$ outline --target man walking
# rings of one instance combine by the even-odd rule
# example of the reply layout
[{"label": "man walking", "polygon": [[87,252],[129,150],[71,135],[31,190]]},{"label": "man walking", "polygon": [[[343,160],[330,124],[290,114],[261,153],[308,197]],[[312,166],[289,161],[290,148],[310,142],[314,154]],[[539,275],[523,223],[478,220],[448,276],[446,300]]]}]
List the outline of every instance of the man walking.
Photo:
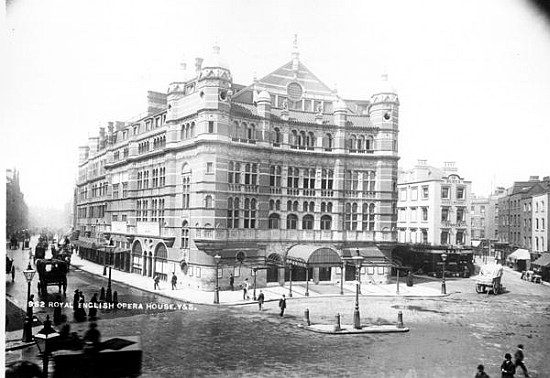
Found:
[{"label": "man walking", "polygon": [[243,287],[243,300],[249,299],[248,292],[249,287],[248,278],[246,278],[242,285]]},{"label": "man walking", "polygon": [[262,311],[262,308],[264,301],[265,298],[263,293],[261,289],[260,291],[257,300],[258,300],[259,310],[260,311]]},{"label": "man walking", "polygon": [[231,289],[231,291],[234,291],[234,278],[233,274],[230,274],[229,282]]},{"label": "man walking", "polygon": [[505,355],[505,359],[501,365],[501,378],[513,378],[515,373],[515,367],[512,361],[511,360],[512,357],[510,353],[506,353]]},{"label": "man walking", "polygon": [[529,375],[526,367],[523,361],[524,359],[523,345],[519,344],[516,351],[514,355],[515,363],[514,363],[516,367],[521,367],[525,377],[529,377]]},{"label": "man walking", "polygon": [[280,313],[280,317],[283,317],[285,309],[286,309],[286,298],[284,294],[283,294],[281,299],[279,301]]},{"label": "man walking", "polygon": [[154,279],[153,277],[154,283],[154,290],[160,290],[159,284],[160,278],[158,274],[155,274]]},{"label": "man walking", "polygon": [[176,277],[175,273],[174,271],[171,279],[172,289],[173,290],[175,290],[177,287],[177,275]]}]

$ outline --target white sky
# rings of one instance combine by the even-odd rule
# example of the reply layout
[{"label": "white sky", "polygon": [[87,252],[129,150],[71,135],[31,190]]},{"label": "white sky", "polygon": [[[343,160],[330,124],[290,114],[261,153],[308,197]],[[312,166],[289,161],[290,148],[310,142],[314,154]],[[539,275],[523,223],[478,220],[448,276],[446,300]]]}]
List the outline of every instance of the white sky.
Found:
[{"label": "white sky", "polygon": [[99,126],[115,120],[126,121],[146,110],[146,90],[166,91],[169,81],[178,80],[178,67],[183,57],[192,69],[195,56],[207,56],[215,40],[221,45],[221,52],[229,63],[236,83],[250,85],[255,71],[260,78],[289,61],[294,33],[298,34],[301,61],[331,88],[336,85],[343,98],[369,98],[382,70],[386,69],[400,97],[400,166],[410,168],[419,159],[427,159],[429,164],[439,166],[444,161],[456,161],[460,173],[473,182],[473,192],[485,196],[496,186],[509,186],[515,180],[526,180],[531,175],[550,176],[548,145],[550,138],[550,28],[543,17],[521,0],[419,1],[255,1],[123,1],[107,0],[81,1],[13,0],[6,12],[6,34],[1,37],[7,45],[0,94],[2,106],[0,129],[2,165],[19,168],[27,203],[60,207],[71,200],[78,158],[78,146],[86,144],[88,135],[97,135]]}]

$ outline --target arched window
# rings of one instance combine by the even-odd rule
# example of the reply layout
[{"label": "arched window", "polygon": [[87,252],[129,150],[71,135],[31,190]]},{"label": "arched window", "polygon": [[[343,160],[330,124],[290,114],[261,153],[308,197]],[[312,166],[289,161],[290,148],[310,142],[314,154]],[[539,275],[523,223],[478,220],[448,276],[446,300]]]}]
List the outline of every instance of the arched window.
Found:
[{"label": "arched window", "polygon": [[357,149],[360,153],[361,152],[365,150],[365,137],[363,136],[359,136],[357,140]]},{"label": "arched window", "polygon": [[298,139],[298,144],[300,148],[305,148],[306,144],[306,132],[304,131],[300,131]]},{"label": "arched window", "polygon": [[322,213],[326,212],[326,204],[327,203],[323,202],[321,204],[321,211]]},{"label": "arched window", "polygon": [[314,218],[313,216],[308,214],[309,215],[305,215],[302,219],[302,229],[307,230],[312,230],[314,226]]},{"label": "arched window", "polygon": [[183,165],[182,172],[182,208],[184,209],[188,209],[190,205],[190,184],[191,172],[190,167],[187,163]]},{"label": "arched window", "polygon": [[298,133],[296,130],[292,130],[290,136],[289,145],[290,143],[291,148],[297,148],[298,144]]},{"label": "arched window", "polygon": [[312,200],[309,204],[309,212],[314,212],[315,210],[315,204]]},{"label": "arched window", "polygon": [[205,198],[205,207],[208,208],[212,208],[213,204],[213,200],[211,195],[207,195]]},{"label": "arched window", "polygon": [[293,204],[292,210],[296,212],[297,211],[298,211],[299,204],[298,201],[294,201]]},{"label": "arched window", "polygon": [[320,226],[321,230],[331,230],[332,226],[332,220],[331,216],[327,215],[323,215],[321,218],[320,223],[321,221]]},{"label": "arched window", "polygon": [[294,214],[289,214],[287,217],[287,229],[297,229],[297,225],[298,219],[296,215]]},{"label": "arched window", "polygon": [[357,139],[355,135],[352,135],[349,140],[349,151],[352,152],[356,152],[357,144]]},{"label": "arched window", "polygon": [[247,139],[247,133],[248,127],[247,123],[243,122],[242,121],[239,134],[239,138],[244,141],[245,140]]},{"label": "arched window", "polygon": [[279,128],[275,128],[274,131],[274,138],[273,140],[274,146],[280,146],[282,142],[282,136],[281,132]]},{"label": "arched window", "polygon": [[374,149],[374,141],[372,136],[368,136],[366,139],[365,145],[365,149],[369,151],[375,150]]},{"label": "arched window", "polygon": [[357,203],[353,203],[352,208],[352,216],[351,229],[353,230],[357,230],[358,211],[358,207]]},{"label": "arched window", "polygon": [[270,200],[269,203],[269,210],[272,211],[274,210],[275,206],[275,202],[274,200]]},{"label": "arched window", "polygon": [[255,126],[254,124],[250,124],[247,129],[247,139],[250,140],[255,140],[256,138]]},{"label": "arched window", "polygon": [[246,198],[244,204],[244,228],[255,228],[256,222],[256,200],[254,199],[250,200],[249,198]]},{"label": "arched window", "polygon": [[271,229],[279,229],[280,227],[280,218],[279,214],[274,213],[274,214],[269,215],[268,222],[268,228]]},{"label": "arched window", "polygon": [[194,137],[195,135],[195,124],[193,121],[191,124],[190,133],[190,137]]},{"label": "arched window", "polygon": [[237,198],[228,198],[227,227],[230,228],[239,228],[239,199]]},{"label": "arched window", "polygon": [[308,202],[306,201],[304,202],[303,203],[303,207],[302,211],[305,212],[309,211],[308,210]]},{"label": "arched window", "polygon": [[309,132],[307,136],[306,145],[307,143],[307,149],[309,150],[313,150],[315,146],[315,139],[316,141],[315,135],[313,132]]},{"label": "arched window", "polygon": [[277,200],[275,206],[276,204],[276,208],[274,208],[278,211],[280,211],[281,207],[281,201],[279,200]]},{"label": "arched window", "polygon": [[185,249],[189,248],[189,226],[187,221],[184,221],[182,224],[182,229],[181,244],[181,248]]},{"label": "arched window", "polygon": [[290,201],[287,201],[287,211],[292,211],[292,201],[288,200]]},{"label": "arched window", "polygon": [[231,135],[230,136],[234,141],[239,139],[239,131],[240,131],[239,127],[239,123],[236,121],[235,120],[232,124],[231,130],[230,131]]},{"label": "arched window", "polygon": [[331,151],[333,147],[333,139],[332,134],[328,133],[324,136],[323,141],[323,146],[326,151]]},{"label": "arched window", "polygon": [[328,213],[332,213],[333,209],[333,206],[331,202],[328,202],[327,205],[327,211]]}]

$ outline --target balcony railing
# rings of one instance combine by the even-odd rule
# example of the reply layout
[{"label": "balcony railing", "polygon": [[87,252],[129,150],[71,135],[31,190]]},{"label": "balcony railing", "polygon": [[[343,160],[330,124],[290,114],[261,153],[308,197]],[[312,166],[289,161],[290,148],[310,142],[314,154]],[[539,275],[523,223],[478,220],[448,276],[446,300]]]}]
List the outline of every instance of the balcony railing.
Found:
[{"label": "balcony railing", "polygon": [[197,242],[236,241],[273,240],[297,240],[310,242],[321,241],[332,241],[336,242],[341,241],[360,241],[369,242],[390,241],[395,239],[395,232],[387,231],[352,231],[330,230],[309,230],[275,229],[267,230],[245,229],[195,228],[195,241]]}]

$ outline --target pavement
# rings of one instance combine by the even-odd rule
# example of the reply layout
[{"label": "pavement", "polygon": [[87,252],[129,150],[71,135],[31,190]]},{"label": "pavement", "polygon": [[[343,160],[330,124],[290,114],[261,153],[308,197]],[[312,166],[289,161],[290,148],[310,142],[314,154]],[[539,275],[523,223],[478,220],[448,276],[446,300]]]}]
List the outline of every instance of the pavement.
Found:
[{"label": "pavement", "polygon": [[[180,286],[172,291],[170,282],[160,282],[160,290],[154,290],[152,278],[112,269],[111,274],[112,281],[162,296],[166,298],[195,304],[208,305],[214,305],[214,292],[207,292]],[[397,283],[379,284],[370,284],[362,283],[361,288],[361,296],[381,296],[386,297],[391,296],[414,297],[437,297],[442,295],[439,289],[435,289],[422,283],[417,283],[409,287],[402,281],[399,286],[399,294],[396,293]],[[266,301],[278,301],[284,293],[288,300],[307,298],[305,282],[292,282],[292,297],[289,297],[289,288],[286,282],[284,287],[276,284],[257,289],[257,295],[262,289]],[[344,285],[344,295],[340,294],[340,285],[332,283],[309,284],[309,297],[355,296],[355,284],[347,281]],[[242,290],[221,290],[219,294],[219,305],[228,306],[238,306],[258,303],[253,299],[253,287],[249,291],[250,299],[244,300]],[[103,275],[103,266],[73,255],[71,259],[71,268],[76,268],[97,275]]]},{"label": "pavement", "polygon": [[[214,292],[205,292],[178,285],[178,289],[172,290],[170,282],[162,282],[160,290],[153,290],[153,279],[146,277],[113,269],[111,269],[111,281],[158,295],[170,300],[175,300],[192,304],[219,306],[231,306],[256,305],[257,301],[253,300],[253,289],[249,290],[250,299],[242,300],[242,290],[222,290],[219,294],[219,304],[213,304]],[[275,284],[262,288],[266,302],[279,300],[284,293],[288,300],[295,300],[319,297],[355,297],[355,285],[352,281],[344,284],[344,294],[340,294],[340,284],[324,283],[317,284],[309,283],[309,296],[306,296],[306,282],[292,282],[292,294],[290,298],[288,283],[283,286]],[[420,283],[415,282],[414,286],[408,286],[402,281],[399,286],[399,295],[397,291],[397,283],[379,284],[370,284],[362,283],[360,297],[389,297],[393,296],[408,297],[443,297],[439,288],[433,288],[434,280],[423,277]],[[342,330],[334,333],[334,325],[315,324],[304,328],[317,332],[345,334],[381,332],[385,326],[379,326],[365,327],[360,330],[356,330],[351,326],[341,325]],[[73,254],[71,261],[71,269],[79,269],[94,275],[103,276],[103,266],[81,258]],[[21,342],[22,329],[5,333],[5,351],[12,351],[34,345],[34,341],[30,343]],[[392,326],[390,332],[403,332],[405,329]],[[32,334],[36,334],[43,327],[40,325],[33,328]],[[260,289],[256,289],[258,294]]]}]

